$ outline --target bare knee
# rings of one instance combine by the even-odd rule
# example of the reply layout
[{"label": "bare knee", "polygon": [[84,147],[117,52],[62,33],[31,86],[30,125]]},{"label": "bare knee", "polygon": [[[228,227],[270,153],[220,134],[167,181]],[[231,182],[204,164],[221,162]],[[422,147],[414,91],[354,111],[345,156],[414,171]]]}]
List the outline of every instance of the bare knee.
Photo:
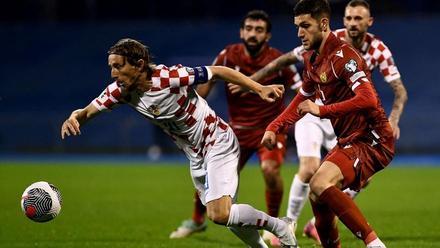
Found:
[{"label": "bare knee", "polygon": [[229,219],[229,210],[227,211],[212,211],[207,213],[207,217],[212,221],[217,224],[219,224],[226,225]]},{"label": "bare knee", "polygon": [[231,205],[232,201],[231,197],[227,196],[222,197],[222,198],[212,201],[207,204],[207,217],[215,223],[217,224],[226,225],[229,219]]},{"label": "bare knee", "polygon": [[300,159],[299,170],[297,174],[300,180],[304,183],[309,183],[311,178],[315,174],[319,167],[320,163],[320,159],[317,157],[300,157]]}]

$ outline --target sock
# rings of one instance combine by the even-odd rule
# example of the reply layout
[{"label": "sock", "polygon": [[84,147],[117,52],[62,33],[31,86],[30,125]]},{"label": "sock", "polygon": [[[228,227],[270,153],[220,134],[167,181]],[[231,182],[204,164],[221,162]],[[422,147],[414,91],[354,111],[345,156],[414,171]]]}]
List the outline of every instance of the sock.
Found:
[{"label": "sock", "polygon": [[291,185],[288,205],[287,216],[291,218],[295,221],[297,221],[306,201],[307,201],[309,192],[310,190],[309,184],[305,183],[304,183],[299,179],[298,175],[295,175]]},{"label": "sock", "polygon": [[374,247],[381,247],[386,248],[385,244],[378,238],[375,239],[367,244],[367,247],[371,246]]},{"label": "sock", "polygon": [[245,227],[229,226],[228,228],[239,238],[246,244],[250,247],[255,248],[268,248],[268,247],[260,235],[257,229],[250,227]]},{"label": "sock", "polygon": [[316,219],[315,218],[314,224],[318,232],[319,237],[324,248],[335,248],[340,247],[340,241],[338,232],[336,215],[324,204],[317,203],[310,200],[311,206]]},{"label": "sock", "polygon": [[328,206],[338,217],[347,227],[354,235],[365,242],[368,237],[371,241],[371,236],[368,235],[374,231],[368,224],[365,218],[361,212],[352,199],[340,190],[333,185],[320,194],[319,198],[319,202]]},{"label": "sock", "polygon": [[192,218],[193,221],[198,224],[202,224],[205,220],[206,207],[203,205],[199,197],[197,192],[195,192],[194,199],[193,198],[194,204],[194,208]]},{"label": "sock", "polygon": [[268,191],[267,188],[265,193],[266,199],[266,205],[268,210],[267,212],[270,216],[277,217],[278,217],[283,194],[283,191]]},{"label": "sock", "polygon": [[261,211],[255,209],[251,206],[246,204],[232,204],[228,221],[227,226],[230,227],[238,227],[260,229],[264,229],[274,234],[278,237],[285,235],[288,229],[285,222],[277,218],[269,216],[269,215]]},{"label": "sock", "polygon": [[349,189],[351,188],[347,188],[344,190],[342,191],[350,197],[350,198],[354,199],[360,192],[361,191],[356,191]]}]

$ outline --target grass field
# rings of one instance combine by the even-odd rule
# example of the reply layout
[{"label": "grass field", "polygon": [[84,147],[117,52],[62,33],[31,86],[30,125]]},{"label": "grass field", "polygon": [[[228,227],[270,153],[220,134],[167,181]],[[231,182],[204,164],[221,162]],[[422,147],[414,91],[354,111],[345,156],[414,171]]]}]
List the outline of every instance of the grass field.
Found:
[{"label": "grass field", "polygon": [[[183,240],[169,240],[168,235],[183,219],[191,215],[193,190],[188,166],[171,165],[117,164],[55,163],[33,164],[7,163],[3,162],[0,166],[0,247],[110,247],[114,248],[149,247],[244,247],[244,245],[224,227],[210,223],[207,231]],[[377,175],[367,190],[356,199],[358,203],[372,225],[389,247],[410,248],[440,247],[440,196],[439,189],[440,167],[391,167]],[[21,211],[19,202],[23,190],[31,183],[40,180],[48,181],[58,186],[63,195],[63,207],[60,215],[54,221],[47,223],[35,223],[27,219]],[[247,166],[241,176],[239,202],[251,204],[260,209],[265,210],[263,182],[258,166]],[[298,238],[301,247],[313,247],[312,242],[301,236],[299,231],[311,215],[310,206],[307,204],[299,221]],[[343,247],[364,247],[361,241],[354,238],[342,225],[340,228]],[[286,191],[281,212],[285,213],[287,192],[296,166],[286,165],[283,170]]]}]

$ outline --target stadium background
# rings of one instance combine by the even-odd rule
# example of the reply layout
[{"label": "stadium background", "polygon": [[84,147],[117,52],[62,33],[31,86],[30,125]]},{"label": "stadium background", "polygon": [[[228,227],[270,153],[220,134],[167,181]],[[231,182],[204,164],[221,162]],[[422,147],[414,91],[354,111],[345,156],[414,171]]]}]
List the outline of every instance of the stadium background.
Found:
[{"label": "stadium background", "polygon": [[[150,159],[157,158],[152,147],[159,148],[167,154],[176,154],[177,150],[168,137],[129,108],[123,107],[101,116],[83,128],[81,137],[62,141],[59,135],[60,125],[73,109],[85,106],[111,81],[107,64],[106,50],[120,38],[129,37],[141,40],[150,46],[155,62],[170,65],[181,63],[188,66],[209,65],[225,45],[239,41],[238,33],[241,17],[250,9],[264,9],[271,15],[273,22],[273,37],[270,44],[286,52],[300,44],[292,20],[292,9],[296,0],[222,1],[125,1],[83,0],[79,1],[43,0],[23,0],[2,2],[2,13],[0,17],[0,46],[2,57],[0,72],[2,76],[0,86],[0,155],[5,156],[12,155],[16,156],[50,154],[137,154],[143,156],[150,151]],[[438,84],[440,78],[437,46],[440,42],[440,36],[437,31],[440,24],[440,2],[432,0],[406,1],[391,0],[387,1],[371,1],[375,22],[370,32],[380,36],[391,49],[408,91],[409,100],[400,123],[401,137],[397,144],[398,154],[440,154],[440,116],[438,112],[440,102]],[[376,70],[375,83],[387,112],[389,113],[393,96],[391,89]],[[209,103],[220,115],[227,119],[223,87],[219,87],[209,96]],[[332,1],[333,14],[332,29],[342,28],[342,15],[346,1]]]}]

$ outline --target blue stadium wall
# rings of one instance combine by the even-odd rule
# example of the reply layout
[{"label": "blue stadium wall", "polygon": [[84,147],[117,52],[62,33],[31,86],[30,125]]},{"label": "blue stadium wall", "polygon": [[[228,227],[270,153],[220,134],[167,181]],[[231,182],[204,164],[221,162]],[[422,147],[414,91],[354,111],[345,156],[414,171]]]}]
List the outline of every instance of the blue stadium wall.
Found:
[{"label": "blue stadium wall", "polygon": [[[27,23],[0,23],[0,48],[2,55],[0,93],[0,153],[40,153],[107,152],[132,153],[145,152],[151,145],[158,145],[166,151],[172,152],[176,151],[170,139],[129,107],[123,106],[108,114],[104,114],[82,128],[82,136],[61,141],[59,127],[73,109],[85,106],[104,89],[111,80],[107,63],[106,50],[120,38],[129,37],[141,40],[150,46],[156,62],[170,65],[179,63],[190,66],[211,64],[214,58],[226,44],[238,42],[239,19],[198,22],[194,21],[144,22],[58,23],[37,24]],[[440,81],[439,61],[440,53],[437,48],[440,40],[437,29],[440,24],[440,17],[409,17],[388,19],[378,18],[370,31],[380,36],[392,50],[409,95],[409,100],[400,123],[402,136],[396,145],[400,153],[440,153],[440,114],[440,91],[437,86]],[[297,46],[299,42],[290,16],[274,19],[271,45],[285,52]],[[391,89],[377,71],[374,75],[375,83],[388,114],[394,97]],[[218,87],[208,99],[210,104],[222,117],[227,118],[223,87]],[[341,27],[341,20],[334,20],[333,29]]]}]

